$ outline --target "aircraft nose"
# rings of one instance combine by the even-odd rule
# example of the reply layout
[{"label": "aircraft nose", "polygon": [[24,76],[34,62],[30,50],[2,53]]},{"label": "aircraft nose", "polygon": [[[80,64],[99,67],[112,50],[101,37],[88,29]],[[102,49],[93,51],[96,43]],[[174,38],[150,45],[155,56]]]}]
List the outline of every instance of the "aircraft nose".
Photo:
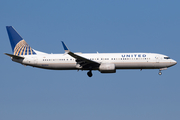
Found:
[{"label": "aircraft nose", "polygon": [[172,65],[176,65],[178,63],[174,60],[171,61]]}]

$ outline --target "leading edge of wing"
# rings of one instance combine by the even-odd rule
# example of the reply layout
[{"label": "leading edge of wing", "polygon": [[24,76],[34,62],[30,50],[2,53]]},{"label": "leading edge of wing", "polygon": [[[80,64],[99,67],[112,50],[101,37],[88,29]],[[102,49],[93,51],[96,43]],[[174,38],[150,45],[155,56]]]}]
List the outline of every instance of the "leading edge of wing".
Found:
[{"label": "leading edge of wing", "polygon": [[101,64],[95,61],[90,60],[84,57],[78,55],[70,51],[63,41],[62,42],[65,52],[66,53],[68,54],[77,60],[82,60],[88,63],[93,63],[99,65]]}]

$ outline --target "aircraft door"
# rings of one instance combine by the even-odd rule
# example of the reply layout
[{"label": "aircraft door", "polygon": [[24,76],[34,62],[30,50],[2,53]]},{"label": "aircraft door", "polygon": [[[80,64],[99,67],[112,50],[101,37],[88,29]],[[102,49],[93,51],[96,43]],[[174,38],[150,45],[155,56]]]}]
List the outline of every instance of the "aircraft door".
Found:
[{"label": "aircraft door", "polygon": [[156,63],[159,63],[160,59],[160,57],[158,56],[156,56]]},{"label": "aircraft door", "polygon": [[35,65],[36,64],[38,63],[38,58],[37,57],[33,57],[33,61]]}]

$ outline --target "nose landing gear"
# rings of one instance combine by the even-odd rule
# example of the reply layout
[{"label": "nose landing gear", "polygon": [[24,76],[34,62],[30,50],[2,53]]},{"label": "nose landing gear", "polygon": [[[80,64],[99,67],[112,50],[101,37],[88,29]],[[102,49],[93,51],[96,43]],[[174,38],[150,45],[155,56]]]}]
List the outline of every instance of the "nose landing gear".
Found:
[{"label": "nose landing gear", "polygon": [[168,69],[166,68],[161,68],[160,70],[159,68],[159,73],[157,74],[162,75],[162,72],[160,71]]},{"label": "nose landing gear", "polygon": [[93,77],[91,76],[93,75],[91,69],[88,73],[87,71],[87,74],[89,77]]},{"label": "nose landing gear", "polygon": [[161,75],[162,75],[162,73],[160,69],[158,74]]}]

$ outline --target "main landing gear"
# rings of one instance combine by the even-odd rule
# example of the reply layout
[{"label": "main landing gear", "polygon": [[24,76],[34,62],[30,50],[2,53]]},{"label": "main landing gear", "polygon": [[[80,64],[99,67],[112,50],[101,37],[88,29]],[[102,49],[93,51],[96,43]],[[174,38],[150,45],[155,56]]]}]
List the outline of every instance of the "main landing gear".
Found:
[{"label": "main landing gear", "polygon": [[93,73],[92,75],[92,71],[91,69],[88,73],[87,71],[87,75],[90,77],[92,77]]}]

